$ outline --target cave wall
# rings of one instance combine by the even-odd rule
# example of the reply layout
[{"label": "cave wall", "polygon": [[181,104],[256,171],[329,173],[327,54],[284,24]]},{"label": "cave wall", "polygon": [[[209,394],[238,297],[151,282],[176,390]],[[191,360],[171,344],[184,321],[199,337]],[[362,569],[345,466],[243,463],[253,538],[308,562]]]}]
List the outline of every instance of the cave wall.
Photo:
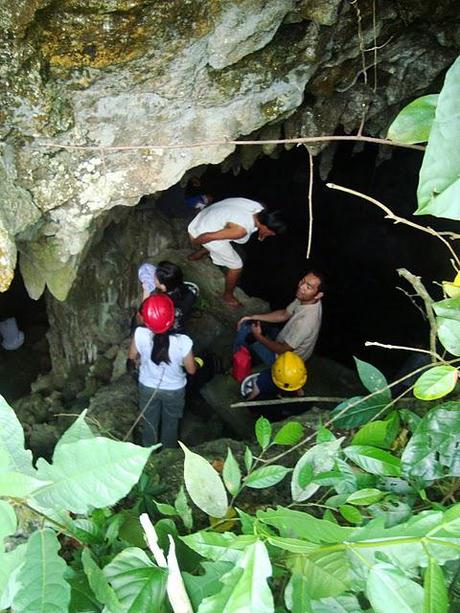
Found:
[{"label": "cave wall", "polygon": [[[416,2],[412,0],[360,0],[352,5],[346,0],[39,0],[3,0],[0,10],[1,107],[0,178],[3,197],[0,206],[0,290],[5,290],[11,282],[19,250],[21,270],[30,296],[39,297],[46,287],[58,300],[66,300],[90,246],[106,222],[107,211],[119,206],[135,206],[143,194],[155,193],[172,185],[189,169],[204,163],[220,163],[234,150],[234,145],[169,149],[161,145],[228,140],[252,133],[256,138],[329,134],[341,125],[347,132],[356,129],[367,111],[366,132],[382,134],[392,116],[408,99],[439,87],[443,72],[457,55],[460,46],[457,2],[450,0]],[[250,164],[253,152],[247,151],[245,165]],[[137,150],[119,149],[128,146],[143,147]],[[65,149],[68,145],[94,148]],[[359,50],[379,46],[377,52]]]}]

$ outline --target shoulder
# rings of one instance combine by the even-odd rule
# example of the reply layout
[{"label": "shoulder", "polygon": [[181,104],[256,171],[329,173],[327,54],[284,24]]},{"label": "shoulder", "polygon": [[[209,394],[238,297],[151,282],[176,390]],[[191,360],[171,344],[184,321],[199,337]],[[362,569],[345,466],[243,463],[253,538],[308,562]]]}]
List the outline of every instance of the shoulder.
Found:
[{"label": "shoulder", "polygon": [[177,334],[172,337],[176,340],[174,341],[181,354],[184,356],[190,352],[192,348],[193,344],[192,339],[188,335],[182,334]]},{"label": "shoulder", "polygon": [[146,343],[150,343],[154,334],[147,328],[142,326],[136,328],[134,335],[134,339],[136,346],[138,350],[143,347]]}]

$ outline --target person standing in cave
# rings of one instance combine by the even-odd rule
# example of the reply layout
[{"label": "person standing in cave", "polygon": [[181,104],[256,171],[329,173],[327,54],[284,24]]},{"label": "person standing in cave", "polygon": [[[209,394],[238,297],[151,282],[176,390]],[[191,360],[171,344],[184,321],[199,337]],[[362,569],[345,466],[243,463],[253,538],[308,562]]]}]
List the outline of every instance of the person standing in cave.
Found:
[{"label": "person standing in cave", "polygon": [[[306,361],[312,354],[320,331],[322,312],[321,300],[325,290],[325,279],[323,273],[313,270],[301,278],[298,284],[295,299],[284,309],[242,317],[239,321],[237,327],[237,333],[234,345],[234,351],[245,345],[265,363],[270,366],[275,362],[277,356],[289,351],[293,352]],[[280,330],[278,324],[286,323]],[[261,321],[266,325],[262,328]]]},{"label": "person standing in cave", "polygon": [[225,279],[225,287],[223,298],[226,304],[232,307],[241,306],[233,294],[242,272],[243,264],[241,258],[235,250],[231,243],[243,244],[247,242],[252,234],[257,232],[259,242],[270,236],[285,233],[286,225],[279,211],[269,211],[260,203],[246,198],[236,197],[222,200],[203,210],[192,221],[188,227],[189,236],[192,246],[200,248],[190,255],[188,259],[195,260],[200,259],[209,253],[213,263],[226,268]]},{"label": "person standing in cave", "polygon": [[[193,342],[187,335],[174,333],[173,329],[175,308],[172,301],[166,294],[154,294],[146,299],[142,306],[142,316],[146,327],[137,327],[128,354],[128,362],[135,362],[140,358],[139,379],[139,408],[143,417],[142,440],[144,446],[150,446],[160,441],[164,448],[176,447],[180,420],[183,415],[185,400],[186,373],[194,375],[197,369],[192,349]],[[161,436],[158,435],[161,426]]]}]

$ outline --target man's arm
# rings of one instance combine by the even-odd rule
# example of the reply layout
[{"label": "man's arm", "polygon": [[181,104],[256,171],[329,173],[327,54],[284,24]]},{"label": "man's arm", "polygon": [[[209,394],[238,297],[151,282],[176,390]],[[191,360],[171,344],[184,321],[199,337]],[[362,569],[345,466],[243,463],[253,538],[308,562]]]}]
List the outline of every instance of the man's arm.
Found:
[{"label": "man's arm", "polygon": [[264,336],[259,322],[251,326],[251,330],[256,340],[275,353],[281,354],[287,351],[292,351],[293,349],[290,345],[285,342],[280,342],[269,338]]},{"label": "man's arm", "polygon": [[195,246],[202,245],[209,242],[217,240],[235,240],[246,236],[247,232],[242,226],[229,222],[222,229],[217,231],[211,232],[206,232],[201,234],[192,240],[192,244]]},{"label": "man's arm", "polygon": [[238,321],[237,328],[239,328],[244,321],[252,320],[256,320],[265,322],[270,323],[282,323],[286,321],[290,318],[292,314],[286,309],[280,309],[268,313],[256,314],[244,316]]}]

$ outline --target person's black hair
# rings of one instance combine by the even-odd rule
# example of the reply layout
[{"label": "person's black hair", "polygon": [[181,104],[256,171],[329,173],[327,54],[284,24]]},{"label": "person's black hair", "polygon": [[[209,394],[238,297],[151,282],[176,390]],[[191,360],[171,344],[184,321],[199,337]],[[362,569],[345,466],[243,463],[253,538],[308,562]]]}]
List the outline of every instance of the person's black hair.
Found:
[{"label": "person's black hair", "polygon": [[155,274],[160,284],[165,285],[167,293],[169,293],[181,288],[183,284],[183,272],[179,266],[169,261],[160,261],[156,268]]},{"label": "person's black hair", "polygon": [[310,267],[309,267],[305,270],[304,277],[308,274],[312,274],[320,280],[320,283],[318,287],[318,292],[320,291],[324,293],[326,292],[327,288],[327,277],[324,271],[318,268]]},{"label": "person's black hair", "polygon": [[267,226],[270,230],[274,231],[277,235],[286,233],[287,226],[283,216],[282,212],[278,210],[273,210],[265,209],[259,213],[258,212],[257,218],[259,222]]},{"label": "person's black hair", "polygon": [[151,355],[151,361],[158,365],[160,365],[162,361],[170,365],[169,349],[170,341],[169,337],[171,332],[168,330],[167,332],[159,334],[155,332],[153,339],[153,345]]}]

